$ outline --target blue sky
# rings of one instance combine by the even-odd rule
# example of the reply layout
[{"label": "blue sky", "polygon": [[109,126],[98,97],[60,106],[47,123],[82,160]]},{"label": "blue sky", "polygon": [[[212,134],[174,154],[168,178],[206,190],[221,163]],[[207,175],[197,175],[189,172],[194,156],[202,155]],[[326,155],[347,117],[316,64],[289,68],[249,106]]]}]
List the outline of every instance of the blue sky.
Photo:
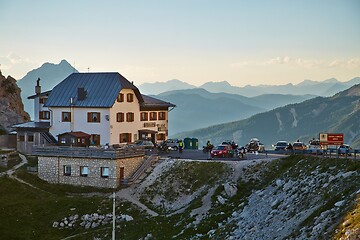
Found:
[{"label": "blue sky", "polygon": [[0,0],[0,67],[4,75],[10,75],[19,79],[29,71],[45,62],[59,63],[62,59],[66,59],[80,71],[117,71],[138,85],[145,82],[166,81],[175,78],[198,86],[209,81],[227,81],[234,85],[241,86],[245,85],[298,83],[305,79],[322,80],[334,77],[342,81],[360,76],[360,1],[354,0],[239,0],[234,1],[196,0],[188,1],[184,0],[102,1],[70,0],[54,1]]}]

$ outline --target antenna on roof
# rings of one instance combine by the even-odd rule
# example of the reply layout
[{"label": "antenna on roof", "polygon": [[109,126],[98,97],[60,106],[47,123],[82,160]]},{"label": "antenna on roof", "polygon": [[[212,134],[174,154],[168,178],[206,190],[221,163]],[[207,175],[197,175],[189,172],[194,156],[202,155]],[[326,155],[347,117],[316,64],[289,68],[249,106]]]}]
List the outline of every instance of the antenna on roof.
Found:
[{"label": "antenna on roof", "polygon": [[87,69],[89,74],[89,72],[90,68],[88,67]]}]

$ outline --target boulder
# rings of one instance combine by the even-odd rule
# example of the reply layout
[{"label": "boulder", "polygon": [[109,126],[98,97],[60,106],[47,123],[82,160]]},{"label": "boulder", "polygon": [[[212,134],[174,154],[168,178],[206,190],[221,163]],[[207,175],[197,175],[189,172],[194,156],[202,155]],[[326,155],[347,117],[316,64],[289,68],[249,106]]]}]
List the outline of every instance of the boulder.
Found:
[{"label": "boulder", "polygon": [[217,201],[222,205],[225,204],[226,201],[222,196],[218,195],[217,197]]},{"label": "boulder", "polygon": [[284,183],[283,180],[279,179],[278,178],[275,182],[278,187],[281,187],[283,184]]},{"label": "boulder", "polygon": [[134,220],[133,217],[129,216],[130,215],[125,215],[125,221],[128,221],[126,222]]},{"label": "boulder", "polygon": [[91,225],[91,228],[95,228],[99,226],[99,224],[95,222],[94,221]]},{"label": "boulder", "polygon": [[224,185],[223,184],[224,190],[227,196],[230,197],[234,196],[237,192],[238,189],[235,183],[226,183]]},{"label": "boulder", "polygon": [[339,201],[334,204],[336,207],[340,207],[344,205],[345,201],[346,200],[341,200],[343,201]]}]

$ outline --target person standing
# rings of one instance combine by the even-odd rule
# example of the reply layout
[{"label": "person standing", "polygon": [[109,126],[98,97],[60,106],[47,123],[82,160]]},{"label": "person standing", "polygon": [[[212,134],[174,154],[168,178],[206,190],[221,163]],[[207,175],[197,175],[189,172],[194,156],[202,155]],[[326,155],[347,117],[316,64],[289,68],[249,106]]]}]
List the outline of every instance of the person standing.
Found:
[{"label": "person standing", "polygon": [[183,147],[184,147],[183,142],[182,140],[179,140],[179,145],[178,150],[179,148],[179,153],[182,153]]}]

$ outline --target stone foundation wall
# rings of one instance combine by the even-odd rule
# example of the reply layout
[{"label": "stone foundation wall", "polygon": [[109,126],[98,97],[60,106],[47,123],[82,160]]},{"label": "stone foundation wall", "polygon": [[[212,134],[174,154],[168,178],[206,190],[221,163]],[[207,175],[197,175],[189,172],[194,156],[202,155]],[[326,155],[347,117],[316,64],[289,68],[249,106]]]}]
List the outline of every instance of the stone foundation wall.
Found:
[{"label": "stone foundation wall", "polygon": [[[124,179],[129,178],[138,168],[144,161],[144,157],[136,157],[112,160],[114,159],[92,159],[80,158],[58,157],[52,157],[38,156],[38,174],[40,178],[51,183],[57,183],[74,185],[89,186],[104,188],[117,188],[120,184],[120,168],[124,166]],[[79,168],[83,166],[87,166],[89,170],[89,174],[86,176],[81,176]],[[109,177],[101,177],[101,167],[109,167]],[[64,166],[71,166],[71,173],[69,177],[64,174]]]},{"label": "stone foundation wall", "polygon": [[117,172],[117,176],[120,180],[120,167],[124,167],[124,178],[126,179],[132,176],[132,175],[140,166],[144,161],[145,160],[144,157],[135,157],[130,161],[129,161],[126,159],[121,159],[116,161],[118,171]]},{"label": "stone foundation wall", "polygon": [[40,157],[39,155],[38,160],[38,174],[39,178],[44,180],[50,183],[59,183],[59,166],[58,168],[59,158],[57,157]]}]

